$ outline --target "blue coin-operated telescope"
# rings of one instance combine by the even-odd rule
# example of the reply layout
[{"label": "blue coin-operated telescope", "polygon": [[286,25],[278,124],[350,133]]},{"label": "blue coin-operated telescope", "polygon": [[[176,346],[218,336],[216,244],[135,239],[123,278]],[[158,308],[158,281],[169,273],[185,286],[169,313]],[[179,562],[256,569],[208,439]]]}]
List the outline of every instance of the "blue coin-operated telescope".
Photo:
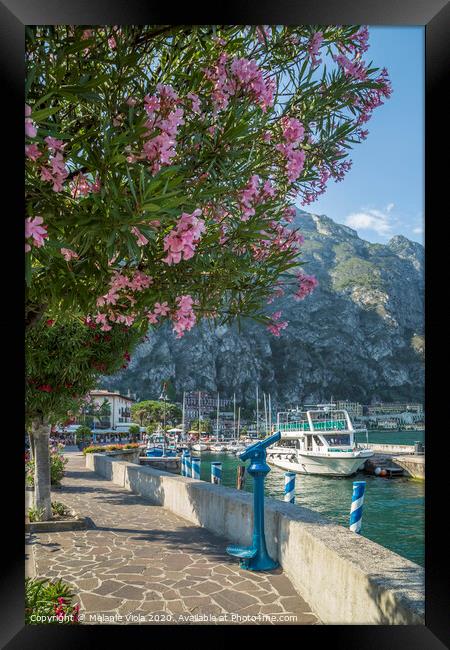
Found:
[{"label": "blue coin-operated telescope", "polygon": [[251,460],[248,471],[253,477],[254,481],[254,518],[252,547],[228,546],[226,550],[228,554],[240,558],[240,568],[256,571],[272,570],[280,565],[268,555],[265,539],[264,522],[264,479],[270,468],[266,462],[266,448],[280,440],[281,436],[279,431],[266,438],[248,447],[238,456],[242,461]]}]

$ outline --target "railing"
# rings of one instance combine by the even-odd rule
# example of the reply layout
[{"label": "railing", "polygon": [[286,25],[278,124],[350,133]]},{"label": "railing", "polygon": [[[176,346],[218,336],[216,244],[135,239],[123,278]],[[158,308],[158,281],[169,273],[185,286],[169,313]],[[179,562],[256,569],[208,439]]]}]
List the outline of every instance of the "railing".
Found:
[{"label": "railing", "polygon": [[304,422],[293,422],[282,424],[280,424],[278,428],[281,432],[286,431],[310,431],[310,427],[308,422],[306,421],[302,421]]},{"label": "railing", "polygon": [[347,424],[345,420],[331,420],[325,421],[317,420],[313,422],[313,431],[311,431],[308,421],[298,422],[292,422],[278,425],[281,432],[294,431],[304,431],[308,432],[319,431],[324,431],[347,430]]},{"label": "railing", "polygon": [[313,425],[314,431],[335,430],[345,430],[348,428],[345,420],[339,420],[317,421],[313,421]]}]

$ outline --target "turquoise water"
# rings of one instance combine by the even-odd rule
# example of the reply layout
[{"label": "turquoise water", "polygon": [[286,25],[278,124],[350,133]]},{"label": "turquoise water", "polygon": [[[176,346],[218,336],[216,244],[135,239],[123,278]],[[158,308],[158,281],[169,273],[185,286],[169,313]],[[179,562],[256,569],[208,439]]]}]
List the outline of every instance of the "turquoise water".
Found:
[{"label": "turquoise water", "polygon": [[[324,477],[296,474],[296,503],[321,513],[337,523],[348,527],[352,490],[353,480],[366,480],[366,485],[361,534],[406,558],[423,566],[424,562],[424,482],[403,477],[389,479],[365,474],[361,472],[353,477],[343,478]],[[229,487],[236,487],[236,468],[241,462],[233,455],[204,452],[201,456],[201,480],[210,481],[210,464],[213,460],[222,462],[222,484]],[[369,432],[369,442],[374,442],[397,444],[411,444],[424,438],[423,432],[413,431],[401,431],[399,432]],[[284,471],[272,466],[265,483],[267,496],[283,499],[284,493]],[[252,493],[252,477],[246,474],[245,490]]]},{"label": "turquoise water", "polygon": [[[369,429],[368,434],[369,443],[377,444],[398,444],[413,445],[417,442],[425,443],[425,433],[423,430],[417,431],[370,431]],[[359,442],[366,443],[366,435],[356,434],[356,440]]]}]

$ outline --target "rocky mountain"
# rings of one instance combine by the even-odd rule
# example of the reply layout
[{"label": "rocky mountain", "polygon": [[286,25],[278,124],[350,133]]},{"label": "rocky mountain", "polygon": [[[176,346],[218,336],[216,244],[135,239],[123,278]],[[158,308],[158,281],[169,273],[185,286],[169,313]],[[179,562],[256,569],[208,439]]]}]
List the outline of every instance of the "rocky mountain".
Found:
[{"label": "rocky mountain", "polygon": [[423,400],[424,372],[424,247],[401,236],[393,237],[386,245],[370,243],[360,238],[355,231],[326,217],[298,211],[295,220],[305,238],[302,248],[305,272],[316,275],[320,284],[311,295],[299,303],[287,295],[273,303],[273,311],[280,309],[290,326],[277,339],[260,325],[248,320],[239,332],[235,326],[213,328],[205,322],[177,340],[169,327],[165,325],[136,350],[128,369],[101,382],[103,386],[133,392],[142,400],[159,396],[162,381],[170,378],[179,398],[184,390],[219,391],[225,397],[235,393],[240,403],[249,405],[255,400],[255,386],[272,396],[272,404],[281,407],[326,399],[349,399],[369,403],[374,399],[391,400]]}]

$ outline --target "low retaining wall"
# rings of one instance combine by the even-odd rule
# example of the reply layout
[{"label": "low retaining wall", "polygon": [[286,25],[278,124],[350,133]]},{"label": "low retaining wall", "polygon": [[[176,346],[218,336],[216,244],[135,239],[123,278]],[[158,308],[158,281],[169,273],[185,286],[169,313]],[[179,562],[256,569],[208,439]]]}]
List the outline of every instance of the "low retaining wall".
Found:
[{"label": "low retaining wall", "polygon": [[[112,457],[117,460],[123,460],[130,463],[139,464],[139,457],[142,450],[141,448],[133,448],[131,449],[125,449],[121,450],[111,451],[98,452]],[[87,453],[86,457],[93,454]]]},{"label": "low retaining wall", "polygon": [[[273,499],[266,499],[265,516],[266,542],[270,555],[278,560],[294,586],[325,624],[424,624],[424,570],[418,565],[351,531],[328,520],[309,509]],[[103,454],[86,454],[86,466],[113,482],[170,510],[191,522],[223,536],[234,543],[250,545],[253,525],[253,495],[236,490],[116,460]]]},{"label": "low retaining wall", "polygon": [[387,444],[370,444],[369,442],[369,447],[375,452],[395,453],[410,454],[414,454],[415,450],[414,445],[403,445],[397,444],[399,445]]},{"label": "low retaining wall", "polygon": [[405,470],[411,477],[421,479],[425,479],[425,455],[415,455],[411,456],[397,456],[394,461]]}]

